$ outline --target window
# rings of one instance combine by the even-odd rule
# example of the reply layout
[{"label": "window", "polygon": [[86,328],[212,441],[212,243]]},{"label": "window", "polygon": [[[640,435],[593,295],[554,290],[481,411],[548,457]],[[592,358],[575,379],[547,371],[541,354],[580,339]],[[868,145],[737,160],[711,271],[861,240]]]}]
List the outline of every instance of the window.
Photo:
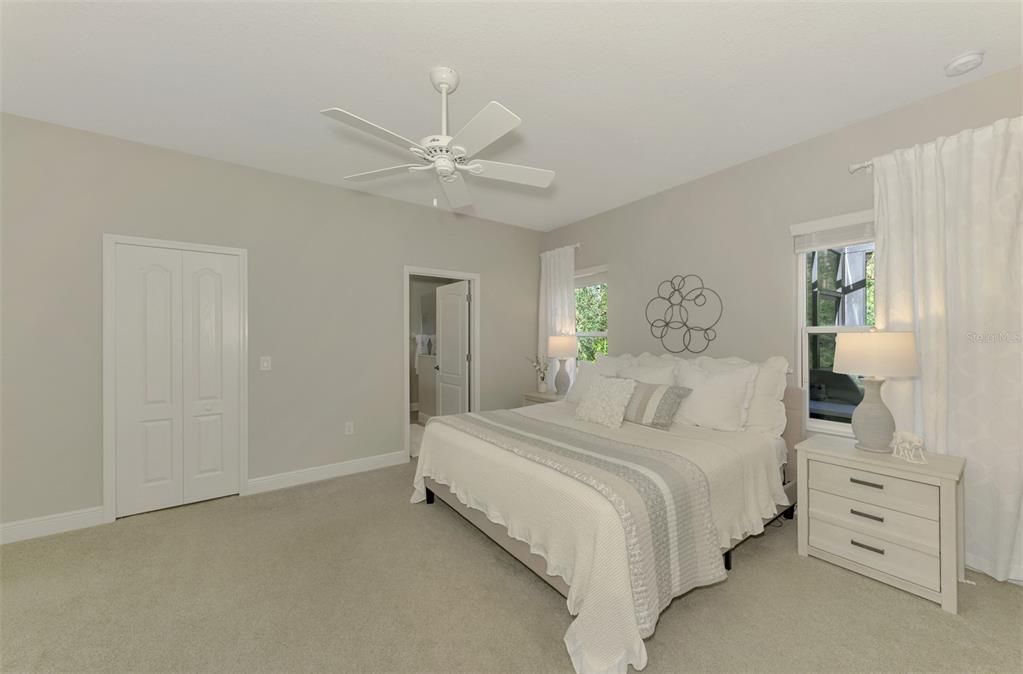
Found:
[{"label": "window", "polygon": [[578,340],[578,359],[593,361],[598,353],[608,354],[607,325],[608,327],[607,310],[608,293],[605,266],[577,270],[575,291],[576,313],[576,332]]},{"label": "window", "polygon": [[837,333],[868,330],[875,325],[874,302],[875,296],[874,273],[874,242],[863,242],[804,251],[799,256],[804,292],[802,343],[803,361],[803,380],[808,396],[808,427],[825,430],[834,424],[850,424],[853,410],[863,398],[862,377],[834,372],[833,366]]},{"label": "window", "polygon": [[806,428],[811,431],[852,436],[850,424],[853,411],[863,397],[862,377],[833,371],[836,340],[839,333],[870,330],[875,324],[874,214],[871,209],[790,226],[796,260],[797,310],[795,314],[799,370],[797,379],[806,396]]}]

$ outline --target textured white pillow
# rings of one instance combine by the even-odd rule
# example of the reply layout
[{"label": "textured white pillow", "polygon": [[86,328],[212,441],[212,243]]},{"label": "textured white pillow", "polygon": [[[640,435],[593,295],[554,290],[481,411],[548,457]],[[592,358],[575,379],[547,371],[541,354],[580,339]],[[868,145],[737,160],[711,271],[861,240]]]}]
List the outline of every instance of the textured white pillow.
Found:
[{"label": "textured white pillow", "polygon": [[661,362],[660,364],[651,366],[637,365],[629,366],[621,368],[618,374],[622,377],[636,380],[638,382],[657,385],[675,385],[675,364],[672,362]]},{"label": "textured white pillow", "polygon": [[577,361],[577,369],[573,383],[566,397],[566,401],[579,403],[598,376],[617,377],[623,368],[631,366],[635,360],[628,354],[616,357],[598,353],[595,361]]},{"label": "textured white pillow", "polygon": [[[758,369],[758,373],[754,383],[753,395],[750,401],[748,416],[745,427],[746,431],[767,433],[773,436],[780,436],[784,431],[787,419],[783,399],[787,383],[788,360],[783,357],[776,356],[755,364]],[[701,357],[695,360],[701,368],[710,371],[735,370],[752,364],[748,361],[736,357],[718,359]]]},{"label": "textured white pillow", "polygon": [[582,420],[596,423],[613,428],[619,428],[622,424],[625,412],[633,393],[636,384],[635,380],[613,377],[598,377],[586,391],[576,410],[576,417]]},{"label": "textured white pillow", "polygon": [[738,431],[743,429],[748,416],[748,411],[754,388],[753,384],[758,371],[756,366],[708,371],[689,362],[676,371],[679,385],[692,389],[692,393],[683,400],[675,419],[677,423],[726,431]]}]

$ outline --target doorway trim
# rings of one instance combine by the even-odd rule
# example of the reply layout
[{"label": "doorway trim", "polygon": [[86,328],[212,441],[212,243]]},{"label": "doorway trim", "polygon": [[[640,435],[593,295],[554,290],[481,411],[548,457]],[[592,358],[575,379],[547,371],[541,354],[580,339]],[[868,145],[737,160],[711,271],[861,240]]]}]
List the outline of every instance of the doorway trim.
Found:
[{"label": "doorway trim", "polygon": [[102,500],[103,522],[113,522],[116,518],[116,307],[116,245],[132,245],[195,252],[202,252],[237,256],[239,260],[240,322],[239,415],[239,495],[245,495],[248,490],[248,319],[247,253],[246,249],[185,242],[162,240],[115,234],[103,234],[103,286],[102,308],[103,354],[103,460],[102,469],[103,483]]},{"label": "doorway trim", "polygon": [[437,269],[405,265],[403,269],[403,335],[401,348],[403,371],[402,428],[405,454],[410,456],[410,364],[409,360],[410,308],[409,285],[412,276],[419,276],[470,281],[471,308],[470,313],[470,352],[471,356],[470,379],[470,411],[478,411],[480,407],[480,309],[481,285],[479,273]]}]

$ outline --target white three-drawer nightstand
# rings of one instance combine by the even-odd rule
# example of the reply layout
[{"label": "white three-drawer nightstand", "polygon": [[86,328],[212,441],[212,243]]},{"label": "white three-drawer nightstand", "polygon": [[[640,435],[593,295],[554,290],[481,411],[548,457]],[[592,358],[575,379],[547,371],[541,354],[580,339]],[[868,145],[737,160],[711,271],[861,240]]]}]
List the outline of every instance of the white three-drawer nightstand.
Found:
[{"label": "white three-drawer nightstand", "polygon": [[926,464],[910,463],[887,454],[856,450],[854,439],[817,435],[798,444],[798,554],[820,558],[941,604],[945,611],[957,613],[957,582],[964,579],[962,479],[965,461],[958,457],[928,454]]}]

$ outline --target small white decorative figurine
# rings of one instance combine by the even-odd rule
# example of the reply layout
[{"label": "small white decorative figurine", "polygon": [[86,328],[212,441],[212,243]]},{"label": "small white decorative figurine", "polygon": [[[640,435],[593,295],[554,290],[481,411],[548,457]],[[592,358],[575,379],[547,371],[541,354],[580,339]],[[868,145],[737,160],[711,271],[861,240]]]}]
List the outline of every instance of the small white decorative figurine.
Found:
[{"label": "small white decorative figurine", "polygon": [[893,456],[904,460],[911,463],[926,464],[927,460],[924,451],[924,444],[922,438],[911,433],[905,432],[896,432],[892,440]]}]

